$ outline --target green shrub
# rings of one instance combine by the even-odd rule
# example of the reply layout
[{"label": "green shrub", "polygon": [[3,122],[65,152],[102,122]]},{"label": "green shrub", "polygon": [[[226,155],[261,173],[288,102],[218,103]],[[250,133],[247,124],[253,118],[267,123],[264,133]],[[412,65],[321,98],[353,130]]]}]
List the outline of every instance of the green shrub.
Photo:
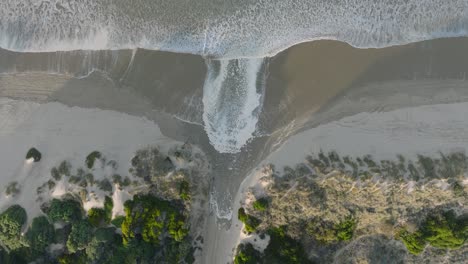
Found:
[{"label": "green shrub", "polygon": [[429,215],[420,227],[418,231],[411,233],[405,230],[400,231],[397,235],[397,238],[401,240],[405,245],[410,253],[417,255],[423,251],[427,243],[434,247],[442,249],[455,249],[459,248],[464,244],[468,237],[468,219],[466,216],[462,216],[457,219],[453,211],[449,211],[444,213],[437,213]]},{"label": "green shrub", "polygon": [[104,204],[105,218],[106,223],[109,224],[112,218],[113,204],[113,200],[109,196],[105,196]]},{"label": "green shrub", "polygon": [[113,225],[118,228],[121,228],[122,224],[125,220],[125,216],[118,216],[116,217],[111,221],[112,225]]},{"label": "green shrub", "polygon": [[93,229],[90,223],[86,220],[81,220],[72,224],[72,228],[67,241],[66,245],[69,252],[72,253],[84,249],[86,246],[91,240],[93,236]]},{"label": "green shrub", "polygon": [[79,221],[82,217],[82,213],[81,204],[75,200],[67,199],[63,200],[53,199],[51,202],[50,206],[47,210],[47,214],[50,219],[54,222],[60,221],[69,222]]},{"label": "green shrub", "polygon": [[170,214],[169,218],[168,227],[168,231],[170,235],[175,241],[180,242],[187,236],[189,231],[185,226],[184,219],[179,215],[178,215],[174,212]]},{"label": "green shrub", "polygon": [[245,209],[241,207],[238,211],[238,218],[244,225],[245,226],[245,230],[249,233],[255,232],[260,223],[260,220],[252,216],[245,213]]},{"label": "green shrub", "polygon": [[30,148],[26,155],[26,159],[30,159],[33,158],[34,162],[38,162],[40,161],[42,156],[40,152],[35,148],[31,148],[31,150]]},{"label": "green shrub", "polygon": [[443,249],[455,249],[461,247],[464,243],[466,239],[465,233],[463,235],[463,230],[467,226],[460,225],[455,216],[453,212],[450,211],[443,214],[439,214],[431,215],[427,218],[424,224],[421,229],[423,233],[425,240],[431,244],[431,246]]},{"label": "green shrub", "polygon": [[308,223],[306,227],[307,233],[313,237],[317,241],[323,244],[329,244],[334,243],[338,241],[346,241],[351,239],[354,233],[357,223],[355,219],[351,217],[349,217],[338,223],[334,224],[331,222],[317,220],[313,220]]},{"label": "green shrub", "polygon": [[106,196],[104,202],[104,208],[91,208],[88,212],[88,217],[89,221],[93,226],[98,227],[102,226],[111,222],[112,216],[113,203],[112,199],[108,196]]},{"label": "green shrub", "polygon": [[47,246],[55,241],[55,230],[53,225],[49,221],[46,216],[41,216],[33,219],[32,225],[29,229],[26,234],[26,238],[28,242],[31,253],[32,253],[33,259],[42,255],[45,251]]},{"label": "green shrub", "polygon": [[123,241],[125,245],[135,238],[137,235],[141,235],[143,241],[158,246],[163,238],[161,235],[167,232],[175,241],[181,241],[186,235],[188,231],[184,226],[184,217],[175,207],[174,208],[170,202],[162,200],[152,196],[146,195],[136,195],[133,200],[126,201],[124,205],[126,216],[124,221],[121,226]]},{"label": "green shrub", "polygon": [[253,203],[253,208],[258,211],[264,211],[268,208],[269,204],[267,199],[265,198],[261,198],[257,200]]},{"label": "green shrub", "polygon": [[115,233],[116,228],[114,227],[108,227],[106,228],[99,228],[95,231],[94,238],[95,239],[99,242],[106,242],[113,241]]},{"label": "green shrub", "polygon": [[66,244],[68,237],[71,231],[71,225],[66,225],[61,228],[56,229],[55,232],[55,242],[61,244]]},{"label": "green shrub", "polygon": [[78,253],[74,254],[63,255],[58,257],[58,263],[61,264],[88,264],[86,257],[86,255]]},{"label": "green shrub", "polygon": [[357,224],[355,219],[354,219],[350,217],[348,218],[347,218],[343,221],[335,225],[336,235],[337,239],[341,241],[346,241],[351,239],[352,237]]},{"label": "green shrub", "polygon": [[419,232],[410,233],[406,230],[402,230],[397,234],[397,238],[399,238],[405,245],[408,250],[411,254],[417,255],[423,251],[425,247],[426,243],[421,233]]},{"label": "green shrub", "polygon": [[92,169],[94,166],[96,159],[100,159],[102,156],[102,154],[101,153],[97,151],[92,151],[86,158],[85,163],[88,169]]},{"label": "green shrub", "polygon": [[99,227],[104,225],[106,222],[106,213],[104,209],[102,208],[91,208],[88,212],[88,219],[91,224],[95,227]]},{"label": "green shrub", "polygon": [[27,245],[21,235],[21,230],[27,219],[27,215],[25,209],[18,205],[14,205],[10,207],[0,215],[0,242],[6,249],[11,250],[15,250]]},{"label": "green shrub", "polygon": [[297,241],[286,235],[284,226],[279,228],[273,228],[268,231],[268,233],[270,236],[270,241],[264,252],[263,263],[300,264],[306,264],[311,263],[308,259],[301,244]]},{"label": "green shrub", "polygon": [[255,264],[260,262],[261,256],[260,252],[256,250],[255,249],[250,243],[246,243],[248,244],[241,244],[238,246],[237,253],[234,259],[234,264]]}]

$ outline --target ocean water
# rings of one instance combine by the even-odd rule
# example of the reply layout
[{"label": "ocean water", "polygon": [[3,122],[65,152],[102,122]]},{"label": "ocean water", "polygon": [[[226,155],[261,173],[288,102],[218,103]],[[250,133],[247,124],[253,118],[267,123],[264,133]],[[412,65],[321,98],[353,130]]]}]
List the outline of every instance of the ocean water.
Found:
[{"label": "ocean water", "polygon": [[271,56],[284,49],[300,42],[318,39],[334,39],[347,42],[356,47],[381,47],[436,38],[466,35],[468,28],[468,0],[263,0],[228,1],[224,0],[99,0],[83,0],[79,1],[63,0],[1,0],[0,5],[0,47],[18,51],[46,51],[88,49],[123,49],[136,47],[197,54],[216,57],[230,58]]},{"label": "ocean water", "polygon": [[361,48],[376,48],[444,37],[468,36],[468,0],[248,0],[239,1],[213,0],[80,0],[1,0],[0,5],[0,48],[24,52],[64,51],[73,50],[109,50],[142,48],[146,49],[198,54],[207,57],[208,72],[204,88],[204,110],[203,117],[206,130],[212,144],[219,152],[238,152],[254,133],[262,103],[262,87],[258,86],[262,72],[262,58],[272,56],[297,43],[320,39],[336,39]]}]

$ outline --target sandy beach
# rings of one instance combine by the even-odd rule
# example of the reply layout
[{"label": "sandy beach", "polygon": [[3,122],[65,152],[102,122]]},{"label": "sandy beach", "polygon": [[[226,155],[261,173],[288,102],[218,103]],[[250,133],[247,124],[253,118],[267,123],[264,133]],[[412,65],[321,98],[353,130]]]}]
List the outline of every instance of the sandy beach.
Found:
[{"label": "sandy beach", "polygon": [[[37,188],[50,179],[51,175],[51,169],[65,160],[69,161],[74,167],[83,167],[85,158],[91,151],[98,150],[117,162],[121,165],[115,173],[126,174],[130,165],[129,161],[133,156],[136,150],[151,145],[157,145],[162,149],[167,150],[177,142],[162,135],[157,125],[148,119],[129,115],[128,114],[91,108],[68,107],[60,103],[40,103],[0,98],[0,139],[2,160],[1,164],[3,175],[0,179],[0,186],[6,186],[12,182],[17,182],[20,189],[20,194],[14,197],[6,196],[2,193],[0,200],[1,211],[13,204],[18,204],[24,207],[30,216],[29,220],[41,214],[40,206],[42,201],[37,199]],[[43,158],[39,164],[28,162],[25,158],[26,153],[33,146],[41,151]],[[63,190],[62,194],[69,191]],[[58,196],[60,191],[56,190]]]}]

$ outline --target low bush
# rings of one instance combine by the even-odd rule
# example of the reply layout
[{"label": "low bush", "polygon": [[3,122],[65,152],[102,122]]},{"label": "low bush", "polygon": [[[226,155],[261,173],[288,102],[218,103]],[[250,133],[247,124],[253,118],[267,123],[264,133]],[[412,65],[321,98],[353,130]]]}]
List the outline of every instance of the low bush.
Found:
[{"label": "low bush", "polygon": [[106,213],[104,209],[102,208],[91,208],[88,212],[88,217],[89,221],[94,227],[98,227],[103,226],[106,222]]},{"label": "low bush", "polygon": [[21,234],[22,227],[26,222],[27,218],[26,211],[20,205],[14,205],[10,207],[0,215],[0,242],[6,249],[11,250],[15,250],[23,247],[26,243]]},{"label": "low bush", "polygon": [[238,211],[238,218],[244,225],[245,226],[245,230],[249,233],[255,232],[257,230],[256,229],[260,223],[260,220],[250,215],[246,214],[245,209],[241,207]]},{"label": "low bush", "polygon": [[261,198],[257,200],[253,203],[253,208],[258,211],[265,211],[268,207],[269,204],[267,199],[265,198]]},{"label": "low bush", "polygon": [[337,239],[341,241],[346,241],[351,239],[354,233],[357,223],[355,219],[350,217],[348,218],[347,218],[343,221],[335,225],[336,235]]},{"label": "low bush", "polygon": [[255,250],[252,244],[248,243],[246,244],[241,244],[238,246],[237,253],[234,259],[234,264],[255,264],[259,263],[261,258],[261,254],[259,251]]},{"label": "low bush", "polygon": [[307,264],[311,263],[308,259],[302,246],[299,241],[297,241],[286,235],[285,227],[280,227],[278,228],[273,228],[268,231],[268,233],[270,236],[270,241],[264,252],[263,263],[274,264]]},{"label": "low bush", "polygon": [[125,216],[118,216],[116,217],[111,221],[112,225],[113,225],[118,228],[121,228],[122,224],[125,220]]},{"label": "low bush", "polygon": [[426,243],[421,233],[419,232],[409,233],[409,232],[405,230],[401,230],[397,235],[397,239],[398,238],[403,242],[410,253],[416,255],[420,253],[424,250]]},{"label": "low bush", "polygon": [[317,241],[323,244],[331,244],[340,241],[345,241],[350,240],[353,236],[357,223],[355,219],[351,217],[347,217],[342,221],[338,223],[334,224],[331,222],[317,220],[313,220],[308,223],[306,227],[307,233],[311,236]]},{"label": "low bush", "polygon": [[40,152],[35,148],[32,148],[27,152],[26,157],[27,160],[32,158],[35,161],[33,162],[38,162],[40,161],[42,156]]},{"label": "low bush", "polygon": [[456,217],[454,211],[450,211],[442,213],[436,213],[429,215],[416,232],[410,233],[403,229],[397,234],[397,238],[401,240],[405,245],[410,253],[417,255],[422,252],[428,243],[435,248],[446,249],[455,249],[459,248],[464,244],[468,237],[468,218],[465,216]]},{"label": "low bush", "polygon": [[84,249],[86,246],[91,240],[93,236],[93,229],[90,223],[86,220],[81,220],[72,224],[72,228],[70,233],[66,244],[67,248],[70,253],[74,253],[77,251]]},{"label": "low bush", "polygon": [[26,238],[28,242],[31,253],[33,259],[42,255],[45,251],[48,245],[49,245],[55,241],[55,230],[53,225],[49,221],[46,216],[41,216],[33,219],[32,225],[28,230],[26,234]]}]

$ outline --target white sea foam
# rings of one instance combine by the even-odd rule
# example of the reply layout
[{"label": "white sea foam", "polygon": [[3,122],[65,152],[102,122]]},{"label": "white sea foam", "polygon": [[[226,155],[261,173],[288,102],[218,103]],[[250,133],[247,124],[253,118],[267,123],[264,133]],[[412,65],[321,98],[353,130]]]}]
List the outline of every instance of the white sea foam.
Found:
[{"label": "white sea foam", "polygon": [[207,69],[208,69],[203,92],[203,103],[204,107],[203,118],[205,129],[212,145],[221,153],[232,153],[239,152],[241,148],[252,136],[256,128],[259,113],[261,109],[263,101],[263,89],[262,82],[258,82],[258,76],[263,64],[263,59],[235,59],[233,60],[221,60],[219,61],[207,60]]},{"label": "white sea foam", "polygon": [[72,1],[66,0],[1,0],[0,5],[0,47],[8,49],[22,51],[47,51],[85,49],[110,49],[139,48],[157,49],[229,58],[270,56],[296,43],[319,39],[334,39],[343,41],[358,47],[381,47],[443,37],[466,36],[468,31],[468,0],[348,0],[344,1],[316,0],[257,0],[235,1],[205,0],[194,1],[186,0],[140,0],[136,1],[104,0],[97,1],[93,0]]}]

